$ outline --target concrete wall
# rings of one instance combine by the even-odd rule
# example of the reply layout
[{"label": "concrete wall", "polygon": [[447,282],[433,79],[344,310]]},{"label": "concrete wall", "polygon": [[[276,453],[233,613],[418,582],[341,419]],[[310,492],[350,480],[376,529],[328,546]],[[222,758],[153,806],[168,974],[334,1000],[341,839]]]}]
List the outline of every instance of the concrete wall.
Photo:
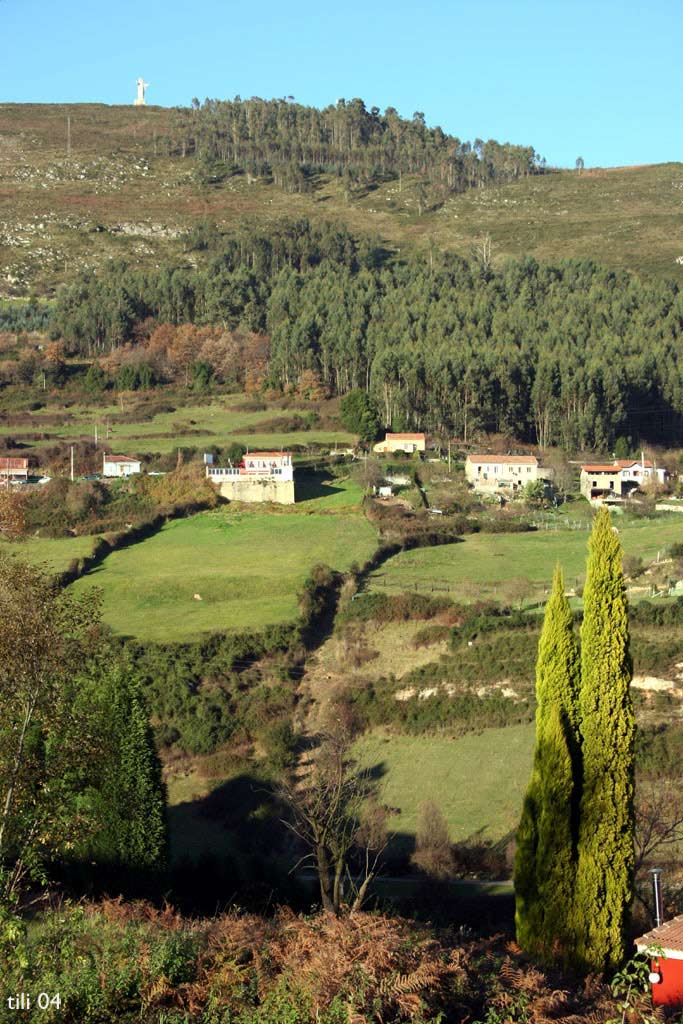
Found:
[{"label": "concrete wall", "polygon": [[246,478],[242,477],[231,480],[226,480],[217,485],[221,495],[229,500],[248,502],[273,502],[283,504],[291,504],[295,503],[294,480],[286,480]]}]

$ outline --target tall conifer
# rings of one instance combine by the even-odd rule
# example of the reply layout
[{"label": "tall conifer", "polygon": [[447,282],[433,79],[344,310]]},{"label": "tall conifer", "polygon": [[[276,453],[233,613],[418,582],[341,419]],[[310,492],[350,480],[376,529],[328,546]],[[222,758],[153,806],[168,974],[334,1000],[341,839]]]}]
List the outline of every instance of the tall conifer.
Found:
[{"label": "tall conifer", "polygon": [[626,926],[633,896],[634,770],[633,750],[635,725],[629,686],[632,674],[626,600],[621,561],[621,544],[611,524],[609,511],[604,507],[597,515],[590,543],[584,599],[584,617],[581,632],[581,680],[579,700],[582,759],[582,786],[578,840],[578,858],[575,901],[573,910],[577,963],[585,969],[597,971],[613,969],[624,959]]},{"label": "tall conifer", "polygon": [[578,764],[578,682],[579,660],[571,610],[565,596],[562,572],[558,565],[555,572],[552,591],[546,607],[536,670],[536,744],[532,774],[525,798],[517,839],[515,868],[516,924],[518,942],[526,951],[547,959],[558,953],[566,955],[571,942],[567,934],[568,908],[571,903],[575,879],[574,865],[576,804],[575,778]]}]

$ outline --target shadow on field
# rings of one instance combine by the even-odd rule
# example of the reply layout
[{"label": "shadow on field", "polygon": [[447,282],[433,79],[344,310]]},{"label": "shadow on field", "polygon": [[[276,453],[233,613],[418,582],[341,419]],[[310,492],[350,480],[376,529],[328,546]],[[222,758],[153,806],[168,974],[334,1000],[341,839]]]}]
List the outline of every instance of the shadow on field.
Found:
[{"label": "shadow on field", "polygon": [[312,474],[298,476],[295,481],[295,502],[298,502],[328,497],[343,492],[343,488],[333,485],[329,478],[321,475]]}]

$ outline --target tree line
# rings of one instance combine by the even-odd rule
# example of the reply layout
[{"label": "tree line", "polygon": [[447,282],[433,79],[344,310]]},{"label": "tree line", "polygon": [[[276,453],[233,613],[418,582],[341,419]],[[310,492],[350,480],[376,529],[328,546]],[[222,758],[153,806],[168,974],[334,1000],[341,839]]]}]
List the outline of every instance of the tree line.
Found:
[{"label": "tree line", "polygon": [[168,145],[173,153],[197,158],[200,182],[210,186],[233,172],[242,171],[253,177],[269,178],[291,193],[312,190],[312,176],[320,172],[343,177],[350,188],[410,173],[420,176],[444,194],[493,183],[508,182],[540,171],[546,164],[532,147],[476,138],[472,144],[444,132],[440,127],[428,128],[423,112],[415,112],[411,119],[402,118],[392,106],[382,112],[376,107],[367,109],[362,99],[341,100],[321,110],[284,99],[264,100],[256,97],[244,100],[237,96],[234,100],[206,99],[202,105],[195,99],[191,108],[178,108]]},{"label": "tree line", "polygon": [[[355,238],[341,225],[314,226],[302,219],[266,231],[244,224],[238,232],[211,245],[195,267],[168,265],[151,274],[117,262],[98,274],[88,270],[58,296],[51,319],[51,335],[62,338],[70,352],[95,357],[126,347],[134,351],[158,325],[210,327],[219,340],[200,355],[215,379],[242,382],[249,371],[249,353],[229,335],[238,329],[259,337],[257,385],[294,392],[303,378],[316,380],[328,394],[344,395],[358,388],[368,394],[382,427],[421,429],[470,440],[478,430],[505,432],[542,446],[607,449],[620,437],[675,444],[683,431],[683,362],[679,351],[683,322],[683,296],[673,280],[645,280],[580,259],[544,265],[531,258],[510,261],[496,269],[449,254],[390,259],[379,243]],[[200,358],[185,344],[180,380],[194,379],[186,364]]]}]

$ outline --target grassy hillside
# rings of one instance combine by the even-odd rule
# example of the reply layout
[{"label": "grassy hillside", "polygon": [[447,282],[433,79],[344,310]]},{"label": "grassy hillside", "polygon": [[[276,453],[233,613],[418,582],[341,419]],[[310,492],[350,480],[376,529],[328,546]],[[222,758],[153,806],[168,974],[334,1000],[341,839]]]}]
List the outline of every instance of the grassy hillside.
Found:
[{"label": "grassy hillside", "polygon": [[499,840],[517,826],[523,796],[528,780],[534,745],[534,726],[529,724],[489,730],[455,739],[433,737],[385,736],[380,733],[369,734],[357,743],[357,756],[378,777],[382,801],[395,809],[390,824],[391,830],[410,835],[415,835],[419,804],[432,799],[441,809],[448,823],[452,840],[461,841],[477,835],[484,839]]},{"label": "grassy hillside", "polygon": [[[683,164],[551,173],[451,197],[439,209],[430,204],[419,214],[420,179],[403,175],[403,182],[389,181],[347,199],[341,180],[320,175],[311,194],[289,194],[272,185],[237,174],[216,185],[200,185],[193,160],[167,156],[166,140],[172,128],[171,111],[159,107],[0,104],[0,261],[4,266],[0,295],[25,295],[35,289],[39,294],[70,278],[77,269],[117,257],[132,259],[141,268],[154,266],[162,257],[188,256],[180,236],[196,222],[209,220],[225,227],[246,216],[262,224],[285,217],[305,215],[312,219],[341,219],[355,232],[373,232],[395,249],[448,248],[468,256],[473,242],[487,231],[492,238],[494,263],[511,256],[531,255],[553,261],[568,257],[589,257],[611,266],[681,278],[683,270],[674,260],[683,253],[678,239],[683,221]],[[71,155],[67,160],[67,116],[71,123]]]},{"label": "grassy hillside", "polygon": [[[568,587],[584,577],[589,533],[585,530],[558,529],[524,534],[479,534],[467,536],[458,544],[402,552],[394,557],[370,578],[372,588],[397,592],[409,589],[428,591],[432,588],[450,588],[451,596],[458,600],[468,600],[483,597],[505,597],[505,587],[512,581],[529,581],[531,585],[527,597],[539,596],[545,586],[549,585],[556,562],[562,563]],[[676,518],[619,522],[618,528],[625,554],[643,558],[647,564],[673,544],[683,542],[683,524]]]},{"label": "grassy hillside", "polygon": [[174,642],[196,639],[201,632],[258,629],[270,624],[294,619],[297,613],[297,595],[310,568],[320,562],[345,570],[354,560],[365,561],[376,547],[375,529],[359,516],[325,515],[269,515],[260,510],[240,513],[213,512],[169,523],[158,533],[142,543],[112,553],[100,567],[73,585],[79,593],[96,585],[103,591],[103,617],[117,632],[159,642]]}]

